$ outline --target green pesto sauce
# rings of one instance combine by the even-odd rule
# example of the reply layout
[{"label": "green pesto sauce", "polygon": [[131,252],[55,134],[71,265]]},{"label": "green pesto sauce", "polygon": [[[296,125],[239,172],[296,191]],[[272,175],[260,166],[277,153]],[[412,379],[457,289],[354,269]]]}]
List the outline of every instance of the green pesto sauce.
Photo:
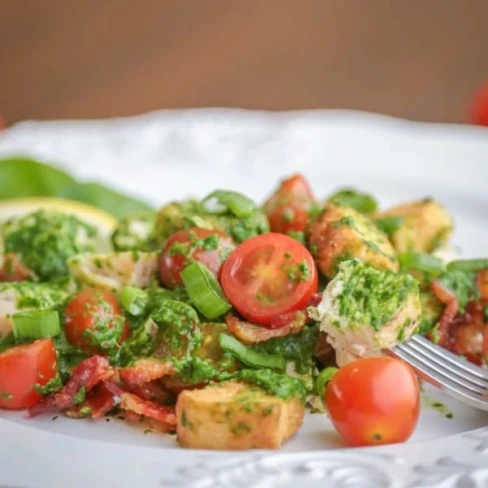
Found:
[{"label": "green pesto sauce", "polygon": [[3,292],[11,291],[16,298],[16,305],[18,310],[27,308],[44,310],[53,308],[63,303],[69,295],[59,287],[46,284],[26,282],[17,282],[15,283],[0,283],[0,293]]},{"label": "green pesto sauce", "polygon": [[363,264],[357,260],[352,261],[344,262],[341,266],[338,278],[342,283],[342,289],[337,296],[341,316],[351,319],[352,324],[359,324],[371,326],[378,331],[382,325],[390,321],[399,308],[411,294],[419,294],[418,282],[408,274],[399,274],[386,270],[377,270]]},{"label": "green pesto sauce", "polygon": [[73,216],[46,210],[40,210],[26,216],[11,219],[3,225],[3,232],[5,252],[12,252],[19,256],[23,264],[33,271],[42,281],[65,275],[68,271],[66,263],[67,259],[77,254],[85,252],[94,252],[93,240],[96,236],[96,229],[82,222]]},{"label": "green pesto sauce", "polygon": [[254,385],[261,388],[270,394],[283,399],[297,398],[304,402],[307,394],[306,389],[302,381],[296,378],[283,374],[278,373],[268,370],[255,370],[245,369],[232,374],[232,378]]},{"label": "green pesto sauce", "polygon": [[303,374],[308,373],[314,364],[314,359],[313,352],[315,344],[319,331],[318,324],[311,326],[307,326],[299,333],[282,337],[273,338],[249,347],[252,349],[259,352],[282,356],[288,361],[293,361],[297,372]]},{"label": "green pesto sauce", "polygon": [[153,237],[155,217],[153,213],[135,215],[119,220],[118,224],[111,237],[113,248],[118,251],[128,251],[135,250],[148,252],[156,249],[156,245]]},{"label": "green pesto sauce", "polygon": [[446,405],[440,402],[428,397],[424,395],[422,395],[422,405],[426,407],[432,408],[434,409],[446,418],[450,419],[454,418],[452,413]]},{"label": "green pesto sauce", "polygon": [[156,218],[155,233],[156,242],[160,245],[171,235],[179,230],[191,227],[198,227],[210,229],[216,229],[228,234],[237,242],[241,242],[252,237],[269,231],[269,224],[266,215],[259,209],[252,210],[244,217],[238,217],[230,212],[219,214],[213,214],[205,210],[200,202],[193,200],[182,202],[174,202],[163,207]]}]

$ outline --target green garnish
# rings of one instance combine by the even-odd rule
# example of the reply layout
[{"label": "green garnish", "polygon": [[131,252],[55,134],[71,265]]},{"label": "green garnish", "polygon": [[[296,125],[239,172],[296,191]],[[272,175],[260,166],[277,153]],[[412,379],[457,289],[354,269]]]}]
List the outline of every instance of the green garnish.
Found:
[{"label": "green garnish", "polygon": [[376,211],[378,205],[376,200],[370,194],[363,193],[351,188],[345,188],[338,191],[328,199],[329,202],[340,206],[350,207],[361,213],[368,214]]},{"label": "green garnish", "polygon": [[386,216],[388,217],[379,218],[374,221],[377,227],[383,232],[390,237],[402,226],[403,222],[403,217],[397,216]]},{"label": "green garnish", "polygon": [[325,391],[327,385],[338,370],[338,368],[334,367],[328,367],[321,371],[317,378],[316,382],[317,392],[320,398],[323,399]]},{"label": "green garnish", "polygon": [[138,288],[132,287],[126,287],[121,290],[119,296],[119,300],[123,308],[130,314],[134,316],[138,316],[143,313],[147,304],[148,304],[149,298],[148,294],[143,290]]},{"label": "green garnish", "polygon": [[243,363],[250,367],[258,369],[261,368],[268,368],[270,369],[284,372],[286,368],[286,361],[284,357],[277,355],[268,354],[255,351],[247,347],[235,338],[226,334],[221,334],[219,337],[219,343],[222,349],[233,354]]},{"label": "green garnish", "polygon": [[477,272],[488,268],[488,258],[482,258],[478,259],[457,260],[449,262],[447,266],[447,271],[455,270],[467,272]]},{"label": "green garnish", "polygon": [[197,308],[206,318],[211,320],[220,317],[231,309],[231,305],[226,298],[217,280],[207,267],[201,263],[196,261],[189,265],[180,273],[187,292],[190,298]]},{"label": "green garnish", "polygon": [[19,312],[12,316],[13,322],[13,335],[17,341],[35,340],[48,337],[54,337],[60,334],[61,329],[59,315],[57,311],[51,310],[29,310],[31,311]]},{"label": "green garnish", "polygon": [[216,190],[207,196],[202,202],[202,206],[204,210],[212,214],[219,214],[230,213],[239,218],[245,218],[250,216],[257,208],[254,202],[246,196],[237,192],[222,190]]},{"label": "green garnish", "polygon": [[406,252],[398,254],[398,258],[402,269],[407,271],[412,270],[416,270],[427,273],[431,275],[436,276],[442,273],[444,269],[444,263],[438,258],[429,254],[420,252]]}]

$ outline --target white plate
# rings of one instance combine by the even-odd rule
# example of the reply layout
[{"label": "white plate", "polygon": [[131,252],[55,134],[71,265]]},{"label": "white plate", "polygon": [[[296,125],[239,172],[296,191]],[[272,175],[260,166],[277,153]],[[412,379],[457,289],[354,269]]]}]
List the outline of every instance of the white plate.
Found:
[{"label": "white plate", "polygon": [[[283,114],[229,110],[164,111],[131,118],[99,121],[24,122],[0,134],[0,156],[26,154],[56,163],[83,178],[97,178],[157,203],[190,195],[201,196],[216,187],[234,188],[261,200],[281,176],[300,170],[309,177],[318,195],[324,195],[341,185],[353,185],[375,193],[384,206],[410,198],[433,196],[445,202],[456,219],[455,242],[465,256],[485,256],[488,252],[488,192],[488,131],[480,128],[415,123],[369,114],[339,111],[294,112]],[[278,452],[211,453],[179,449],[173,436],[150,435],[117,421],[95,422],[46,417],[28,421],[22,413],[0,412],[0,486],[29,488],[138,486],[239,487],[317,486],[322,487],[488,487],[488,414],[469,408],[430,389],[425,394],[425,404],[440,400],[453,415],[452,419],[426,404],[414,436],[407,444],[367,449],[345,449],[325,415],[308,415],[301,431]]]}]

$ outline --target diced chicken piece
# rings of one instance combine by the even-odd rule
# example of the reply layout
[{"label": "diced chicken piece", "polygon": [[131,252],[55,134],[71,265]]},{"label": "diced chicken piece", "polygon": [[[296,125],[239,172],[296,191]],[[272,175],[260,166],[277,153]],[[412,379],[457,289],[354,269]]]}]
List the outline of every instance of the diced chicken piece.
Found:
[{"label": "diced chicken piece", "polygon": [[35,309],[48,309],[56,306],[65,300],[67,293],[61,290],[50,287],[44,284],[25,282],[19,282],[15,283],[0,283],[0,338],[6,336],[12,332],[13,323],[12,319],[12,315],[20,311]]},{"label": "diced chicken piece", "polygon": [[177,437],[180,444],[185,447],[199,449],[235,450],[260,449],[278,449],[284,441],[296,433],[303,422],[305,407],[299,398],[284,399],[269,395],[262,389],[235,381],[230,381],[214,386],[210,386],[200,390],[183,391],[179,396],[176,407],[177,423]]},{"label": "diced chicken piece", "polygon": [[378,218],[391,217],[400,217],[403,219],[400,227],[391,235],[391,241],[397,252],[432,252],[443,247],[449,240],[453,230],[454,224],[452,218],[444,207],[439,203],[431,199],[411,202],[394,207],[375,216]]},{"label": "diced chicken piece", "polygon": [[127,252],[100,254],[84,254],[76,256],[68,261],[68,267],[71,274],[79,281],[82,286],[91,287],[106,288],[112,290],[119,290],[126,286],[133,286],[141,288],[145,288],[149,286],[157,271],[157,257],[155,253],[148,253],[132,251]]},{"label": "diced chicken piece", "polygon": [[321,321],[320,330],[327,333],[327,339],[335,350],[337,363],[340,367],[357,358],[381,355],[383,349],[390,348],[410,338],[419,325],[421,318],[421,307],[418,284],[414,278],[406,274],[399,274],[386,270],[377,270],[356,260],[342,262],[339,272],[324,290],[322,301],[317,308],[317,319]]},{"label": "diced chicken piece", "polygon": [[398,263],[395,251],[385,234],[379,230],[375,224],[366,216],[349,207],[344,207],[328,204],[322,213],[311,224],[309,232],[309,242],[312,253],[315,257],[319,269],[326,277],[331,278],[337,273],[339,264],[343,261],[356,258],[371,266],[380,269],[398,270]]}]

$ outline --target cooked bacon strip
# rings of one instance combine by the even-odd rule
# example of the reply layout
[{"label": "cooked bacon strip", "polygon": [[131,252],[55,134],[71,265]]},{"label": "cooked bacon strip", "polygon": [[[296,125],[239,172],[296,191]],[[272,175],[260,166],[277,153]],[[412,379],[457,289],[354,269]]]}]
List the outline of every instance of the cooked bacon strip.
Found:
[{"label": "cooked bacon strip", "polygon": [[19,256],[14,253],[7,253],[3,258],[2,266],[0,269],[0,282],[17,282],[26,280],[35,277],[35,273],[25,266],[20,259]]},{"label": "cooked bacon strip", "polygon": [[173,363],[168,361],[164,362],[154,359],[143,359],[135,362],[133,366],[122,368],[118,371],[120,380],[129,387],[134,387],[143,385],[155,380],[175,373],[175,369]]},{"label": "cooked bacon strip", "polygon": [[477,282],[477,286],[480,294],[480,299],[484,301],[488,301],[488,269],[484,269],[478,273],[476,278]]},{"label": "cooked bacon strip", "polygon": [[277,337],[281,337],[300,332],[308,320],[306,312],[300,311],[289,314],[284,314],[274,319],[275,321],[275,328],[267,328],[242,321],[232,314],[228,314],[225,318],[228,330],[240,340],[248,344],[252,344],[262,342]]},{"label": "cooked bacon strip", "polygon": [[143,400],[155,401],[160,404],[165,404],[171,395],[163,386],[160,381],[156,380],[139,386],[128,387],[129,392],[134,394]]},{"label": "cooked bacon strip", "polygon": [[113,370],[107,359],[101,356],[95,355],[83,361],[75,367],[70,378],[64,387],[58,392],[51,396],[47,397],[40,402],[29,409],[29,416],[35,416],[53,408],[64,410],[74,406],[76,402],[76,396],[83,387],[88,392],[101,382],[110,378],[113,374]]},{"label": "cooked bacon strip", "polygon": [[170,430],[174,430],[176,423],[176,417],[174,407],[163,406],[151,401],[143,400],[136,395],[123,390],[123,389],[111,382],[107,382],[107,387],[112,393],[112,394],[120,399],[120,408],[132,413],[154,419],[165,424]]},{"label": "cooked bacon strip", "polygon": [[106,415],[109,411],[113,409],[115,405],[114,395],[106,385],[107,381],[103,381],[88,393],[84,402],[80,405],[73,406],[63,413],[72,418],[83,418],[90,417],[94,419],[98,419]]},{"label": "cooked bacon strip", "polygon": [[459,305],[456,295],[439,281],[434,279],[430,286],[432,293],[446,306],[439,320],[438,335],[439,333],[439,345],[443,347],[449,348],[449,329],[451,324],[458,313]]}]

